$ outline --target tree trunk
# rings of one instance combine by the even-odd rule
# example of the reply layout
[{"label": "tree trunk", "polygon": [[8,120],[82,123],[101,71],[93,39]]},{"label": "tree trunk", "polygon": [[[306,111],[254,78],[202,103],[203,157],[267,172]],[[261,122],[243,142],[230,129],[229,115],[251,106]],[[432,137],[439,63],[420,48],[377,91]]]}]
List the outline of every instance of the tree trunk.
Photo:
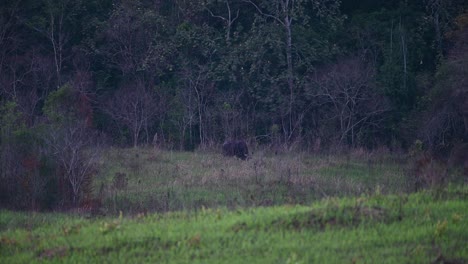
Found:
[{"label": "tree trunk", "polygon": [[294,78],[293,73],[292,50],[292,40],[291,23],[291,19],[287,15],[284,20],[287,35],[286,46],[287,68],[288,87],[290,93],[289,100],[288,113],[289,123],[288,140],[290,140],[292,136],[293,130],[293,112],[294,90]]}]

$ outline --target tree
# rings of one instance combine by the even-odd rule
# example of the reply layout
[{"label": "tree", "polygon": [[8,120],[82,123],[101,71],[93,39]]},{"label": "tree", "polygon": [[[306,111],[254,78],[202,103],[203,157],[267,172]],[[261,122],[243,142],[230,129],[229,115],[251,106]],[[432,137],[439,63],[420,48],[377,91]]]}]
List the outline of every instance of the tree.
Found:
[{"label": "tree", "polygon": [[0,6],[0,92],[0,98],[7,100],[14,101],[22,113],[28,125],[33,125],[39,106],[47,94],[55,74],[53,68],[53,62],[45,55],[41,54],[41,45],[37,43],[32,47],[27,40],[29,33],[22,23],[20,18],[22,15],[21,1],[17,1]]},{"label": "tree", "polygon": [[[205,146],[210,139],[210,125],[214,120],[209,117],[210,107],[216,94],[216,88],[214,80],[214,74],[215,62],[219,59],[217,38],[217,34],[209,27],[205,25],[199,26],[184,22],[178,27],[174,42],[178,50],[177,57],[177,63],[178,67],[176,71],[178,79],[179,90],[184,92],[182,104],[185,104],[183,118],[191,125],[196,125],[200,145]],[[192,129],[193,128],[189,127],[191,136]],[[192,119],[195,115],[196,119]]]},{"label": "tree", "polygon": [[21,181],[20,177],[23,173],[23,168],[21,165],[21,154],[18,147],[20,142],[18,135],[25,127],[25,125],[21,115],[15,102],[4,102],[0,107],[0,167],[0,179],[2,183],[0,201],[0,203],[4,203],[11,202],[20,190],[19,186]]},{"label": "tree", "polygon": [[52,50],[52,56],[54,61],[56,80],[56,88],[59,88],[64,83],[63,76],[63,71],[65,63],[70,57],[70,50],[72,35],[72,30],[77,29],[73,26],[79,21],[79,11],[82,7],[82,1],[60,0],[58,1],[46,0],[39,2],[39,8],[32,17],[24,17],[20,19],[29,27],[47,39]]},{"label": "tree", "polygon": [[166,45],[163,41],[166,37],[167,31],[166,22],[163,16],[158,15],[154,10],[147,8],[139,1],[125,1],[120,4],[116,5],[102,33],[103,37],[102,42],[97,44],[103,47],[96,51],[104,56],[110,67],[114,67],[123,74],[123,78],[131,78],[145,76],[146,79],[157,78],[163,70],[170,66],[170,55],[173,51],[171,45]]},{"label": "tree", "polygon": [[151,121],[158,115],[160,110],[159,105],[159,101],[156,96],[147,85],[141,80],[135,80],[135,82],[123,85],[106,103],[103,110],[112,118],[129,129],[130,128],[133,147],[137,147],[140,136],[145,127]]},{"label": "tree", "polygon": [[5,5],[0,6],[0,82],[6,84],[4,79],[9,75],[5,72],[9,67],[9,63],[8,61],[10,54],[16,50],[16,45],[20,38],[16,30],[15,16],[18,11],[18,1],[14,5]]},{"label": "tree", "polygon": [[[91,108],[87,107],[88,101],[81,91],[67,84],[49,95],[44,106],[44,111],[48,119],[48,122],[44,129],[44,139],[46,143],[45,152],[54,157],[59,169],[59,177],[67,183],[62,191],[65,199],[70,198],[72,204],[76,206],[84,196],[88,196],[91,192],[93,177],[96,172],[100,154],[100,145],[102,145],[102,139],[97,132],[90,127],[87,119]],[[68,186],[71,191],[71,197],[67,196],[68,190]]]},{"label": "tree", "polygon": [[366,64],[362,59],[355,57],[356,58],[343,59],[327,67],[321,69],[315,73],[311,81],[311,96],[315,97],[317,104],[323,109],[322,112],[325,118],[332,122],[333,126],[336,126],[338,130],[338,140],[341,145],[347,143],[354,147],[357,145],[357,139],[367,134],[370,129],[379,126],[385,116],[384,114],[390,110],[389,105],[385,97],[381,96],[374,87],[375,71],[373,65]]},{"label": "tree", "polygon": [[422,116],[424,121],[419,129],[418,135],[429,148],[434,151],[440,151],[448,148],[449,149],[461,142],[468,140],[468,71],[466,65],[468,58],[468,14],[465,13],[459,16],[456,20],[458,28],[450,33],[454,42],[452,47],[448,52],[447,56],[442,62],[436,74],[435,84],[424,99],[424,108],[427,112]]},{"label": "tree", "polygon": [[465,1],[459,0],[454,0],[450,1],[444,0],[425,0],[425,6],[428,17],[432,20],[434,31],[434,38],[436,54],[440,60],[447,50],[446,41],[447,40],[443,38],[446,33],[451,31],[454,23],[453,23],[457,18],[458,12],[462,10],[466,10],[467,5]]},{"label": "tree", "polygon": [[82,122],[78,122],[74,125],[70,124],[65,126],[54,127],[47,132],[46,142],[50,149],[51,153],[55,159],[63,174],[61,176],[67,181],[71,188],[72,194],[72,201],[73,205],[77,205],[80,199],[92,192],[91,188],[93,177],[96,172],[98,163],[100,158],[100,150],[101,140],[96,132],[89,130]]},{"label": "tree", "polygon": [[[262,1],[258,4],[251,0],[243,0],[254,6],[259,13],[267,19],[271,19],[282,27],[284,31],[284,50],[286,57],[286,63],[287,67],[286,71],[287,85],[289,92],[288,104],[286,114],[288,120],[282,124],[285,135],[287,141],[291,140],[298,125],[299,125],[298,118],[294,113],[295,99],[298,94],[295,87],[295,83],[297,80],[294,67],[293,51],[294,43],[293,35],[295,22],[305,25],[308,25],[310,17],[306,10],[308,2],[312,3],[310,7],[314,10],[317,17],[327,18],[337,16],[339,11],[339,1],[327,1],[315,0],[311,1],[303,0],[286,0]],[[287,126],[283,126],[286,122]]]},{"label": "tree", "polygon": [[[233,11],[231,7],[232,3],[233,2],[229,0],[225,0],[224,3],[226,7],[225,11],[226,15],[222,16],[224,15],[215,14],[209,7],[205,7],[211,15],[213,17],[222,20],[225,26],[225,32],[226,30],[225,37],[226,42],[229,46],[231,39],[231,33],[233,26],[234,22],[239,18],[239,8],[235,11]],[[211,4],[212,2],[216,2],[217,4],[217,1],[209,0],[205,5]],[[234,15],[235,12],[235,17]]]}]

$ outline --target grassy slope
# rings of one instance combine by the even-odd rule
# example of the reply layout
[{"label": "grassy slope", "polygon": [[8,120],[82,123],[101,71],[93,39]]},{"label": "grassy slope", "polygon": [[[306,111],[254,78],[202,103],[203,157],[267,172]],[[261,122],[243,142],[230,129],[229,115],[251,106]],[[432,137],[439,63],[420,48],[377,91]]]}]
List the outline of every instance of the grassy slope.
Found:
[{"label": "grassy slope", "polygon": [[88,219],[58,214],[44,214],[20,213],[5,211],[0,212],[0,263],[30,263],[46,261],[56,262],[97,263],[162,263],[166,262],[177,263],[429,263],[435,260],[468,263],[468,249],[466,245],[468,238],[468,186],[435,191],[396,196],[376,194],[354,198],[326,199],[307,206],[283,206],[234,210],[216,209],[203,209],[196,212],[179,212],[111,218]]},{"label": "grassy slope", "polygon": [[[411,187],[404,172],[408,166],[392,158],[383,159],[371,156],[347,159],[343,156],[322,156],[300,153],[292,153],[273,155],[268,150],[256,151],[251,160],[243,161],[233,158],[227,158],[215,152],[174,152],[140,148],[138,149],[109,149],[103,157],[103,167],[100,174],[96,177],[96,191],[101,183],[105,183],[104,206],[107,213],[117,215],[120,210],[127,214],[134,214],[145,211],[170,211],[195,210],[204,207],[226,207],[230,208],[290,204],[309,204],[314,201],[327,197],[359,195],[364,192],[373,192],[378,188],[384,193],[406,192]],[[116,173],[124,173],[128,179],[128,185],[124,188],[117,189],[112,186]]]}]

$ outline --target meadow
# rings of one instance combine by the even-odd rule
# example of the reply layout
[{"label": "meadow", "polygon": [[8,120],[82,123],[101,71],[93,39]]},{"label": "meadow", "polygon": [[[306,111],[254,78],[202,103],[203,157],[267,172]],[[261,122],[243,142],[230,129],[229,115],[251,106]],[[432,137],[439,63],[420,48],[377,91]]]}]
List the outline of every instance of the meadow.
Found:
[{"label": "meadow", "polygon": [[95,191],[97,196],[101,185],[102,208],[94,214],[73,211],[44,213],[0,211],[0,263],[42,263],[46,262],[91,263],[468,263],[468,186],[456,181],[437,187],[415,191],[407,157],[356,151],[347,155],[314,155],[306,153],[281,153],[277,155],[267,149],[255,151],[251,159],[245,161],[224,157],[214,151],[186,152],[172,152],[149,149],[108,149],[103,156],[100,173],[96,176]]},{"label": "meadow", "polygon": [[115,215],[120,211],[131,214],[146,212],[159,212],[185,210],[197,210],[203,207],[208,208],[226,207],[230,208],[280,205],[285,204],[307,204],[320,199],[331,197],[341,197],[372,193],[378,190],[382,193],[405,193],[414,189],[411,177],[407,175],[408,165],[405,159],[395,155],[383,154],[372,154],[356,151],[347,155],[317,155],[299,152],[292,152],[276,154],[270,149],[256,150],[249,160],[244,161],[234,158],[223,157],[216,151],[182,152],[162,151],[150,148],[143,149],[110,149],[103,155],[101,172],[95,179],[95,193],[103,183],[106,188],[103,195],[104,212]]}]

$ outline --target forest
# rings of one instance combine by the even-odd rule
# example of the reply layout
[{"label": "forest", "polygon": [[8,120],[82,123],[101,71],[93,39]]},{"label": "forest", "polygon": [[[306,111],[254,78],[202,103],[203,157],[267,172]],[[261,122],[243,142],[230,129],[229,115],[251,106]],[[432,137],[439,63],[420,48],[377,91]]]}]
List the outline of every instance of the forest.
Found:
[{"label": "forest", "polygon": [[155,146],[162,149],[189,151],[216,148],[228,139],[244,139],[252,146],[273,146],[278,149],[330,153],[359,148],[367,150],[382,148],[397,152],[405,152],[420,149],[438,156],[445,156],[460,145],[466,145],[468,132],[468,2],[461,0],[140,0],[10,0],[0,2],[0,180],[0,204],[23,208],[35,207],[36,197],[51,189],[60,189],[72,205],[82,199],[84,186],[96,170],[97,149],[102,146],[126,147]]}]

